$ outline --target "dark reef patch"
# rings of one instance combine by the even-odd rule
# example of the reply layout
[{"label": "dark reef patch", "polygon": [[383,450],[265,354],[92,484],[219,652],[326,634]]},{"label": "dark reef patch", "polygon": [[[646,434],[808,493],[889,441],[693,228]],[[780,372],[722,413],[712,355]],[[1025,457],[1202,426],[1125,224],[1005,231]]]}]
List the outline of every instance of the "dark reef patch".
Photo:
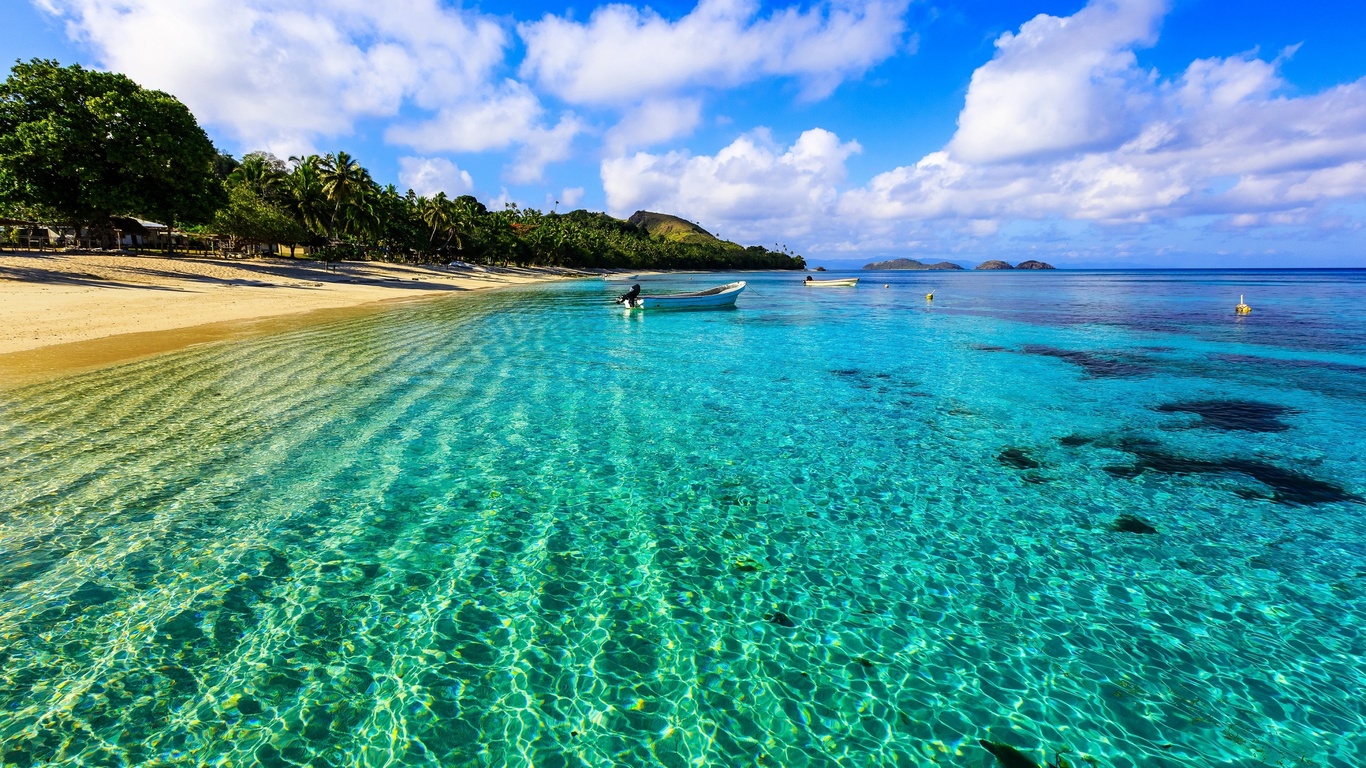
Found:
[{"label": "dark reef patch", "polygon": [[69,595],[69,612],[79,612],[85,609],[105,604],[118,598],[121,594],[118,590],[87,580]]},{"label": "dark reef patch", "polygon": [[1139,534],[1154,534],[1158,533],[1157,528],[1138,517],[1127,513],[1121,515],[1110,525],[1111,531]]},{"label": "dark reef patch", "polygon": [[1174,455],[1161,450],[1153,441],[1138,439],[1121,440],[1117,448],[1133,455],[1136,460],[1132,465],[1104,467],[1105,471],[1115,477],[1134,478],[1146,471],[1175,475],[1241,475],[1249,477],[1268,487],[1272,492],[1271,499],[1282,504],[1301,506],[1350,501],[1364,501],[1361,497],[1348,491],[1339,485],[1257,460],[1235,458],[1216,460],[1198,459]]},{"label": "dark reef patch", "polygon": [[873,391],[878,395],[892,395],[897,392],[914,396],[923,396],[910,391],[919,386],[919,382],[904,378],[898,374],[887,372],[873,372],[854,368],[830,369],[831,374],[845,380],[853,388]]},{"label": "dark reef patch", "polygon": [[795,628],[796,624],[788,615],[780,611],[769,614],[765,614],[763,618],[771,623],[784,628]]},{"label": "dark reef patch", "polygon": [[1008,351],[1008,348],[1002,346],[983,344],[974,344],[969,348],[979,351],[991,352]]},{"label": "dark reef patch", "polygon": [[1010,745],[1000,742],[994,742],[979,738],[979,744],[996,758],[996,762],[1005,768],[1038,768],[1037,764],[1023,753]]},{"label": "dark reef patch", "polygon": [[1366,366],[1357,365],[1327,361],[1271,358],[1244,354],[1222,353],[1210,355],[1210,359],[1242,365],[1253,365],[1261,367],[1273,367],[1285,369],[1321,369],[1347,373],[1366,374]]},{"label": "dark reef patch", "polygon": [[177,645],[195,642],[203,637],[203,632],[199,625],[201,617],[192,610],[184,610],[162,623],[158,629],[157,640],[164,643]]},{"label": "dark reef patch", "polygon": [[1289,429],[1290,425],[1280,419],[1284,416],[1299,413],[1296,409],[1274,404],[1243,400],[1198,400],[1173,402],[1159,406],[1154,410],[1165,413],[1191,413],[1201,417],[1200,427],[1226,431],[1263,432],[1281,432]]},{"label": "dark reef patch", "polygon": [[1020,349],[1025,354],[1057,358],[1078,366],[1089,376],[1095,378],[1122,378],[1144,376],[1153,373],[1153,369],[1143,357],[1122,353],[1096,353],[1061,349],[1045,345],[1027,344]]},{"label": "dark reef patch", "polygon": [[1061,445],[1069,447],[1077,447],[1093,443],[1096,439],[1076,434],[1059,437],[1058,441]]},{"label": "dark reef patch", "polygon": [[1002,464],[1019,470],[1036,469],[1042,465],[1024,449],[1015,447],[1008,447],[999,453],[996,458]]},{"label": "dark reef patch", "polygon": [[758,561],[747,556],[741,556],[736,558],[732,565],[733,570],[742,573],[750,573],[762,570],[762,564]]}]

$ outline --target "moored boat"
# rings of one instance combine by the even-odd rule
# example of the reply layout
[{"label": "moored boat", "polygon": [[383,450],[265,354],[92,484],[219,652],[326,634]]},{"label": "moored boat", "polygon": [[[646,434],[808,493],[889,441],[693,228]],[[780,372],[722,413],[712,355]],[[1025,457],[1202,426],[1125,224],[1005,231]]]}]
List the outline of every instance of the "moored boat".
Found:
[{"label": "moored boat", "polygon": [[739,281],[701,291],[681,294],[653,295],[640,295],[629,300],[625,306],[632,309],[641,308],[715,308],[733,306],[739,296],[746,288],[745,281]]},{"label": "moored boat", "polygon": [[815,280],[808,277],[803,283],[808,287],[855,287],[861,278],[848,278],[828,280]]},{"label": "moored boat", "polygon": [[639,279],[641,275],[603,275],[602,278],[605,281],[633,281]]}]

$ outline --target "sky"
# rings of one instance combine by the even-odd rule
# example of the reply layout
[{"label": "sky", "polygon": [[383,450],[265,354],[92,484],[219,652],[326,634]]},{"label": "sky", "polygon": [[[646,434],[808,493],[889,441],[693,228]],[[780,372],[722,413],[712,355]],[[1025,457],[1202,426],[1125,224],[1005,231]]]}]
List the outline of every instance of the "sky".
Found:
[{"label": "sky", "polygon": [[946,0],[819,0],[794,4],[745,0],[469,4],[422,0],[3,0],[0,4],[0,53],[9,61],[39,57],[116,71],[186,102],[219,148],[238,156],[259,149],[281,156],[348,150],[382,182],[421,193],[475,194],[493,208],[511,202],[544,210],[597,209],[623,218],[640,209],[674,213],[738,243],[787,247],[817,265],[844,268],[893,257],[961,262],[1038,259],[1063,267],[1366,267],[1366,3],[1361,0]]}]

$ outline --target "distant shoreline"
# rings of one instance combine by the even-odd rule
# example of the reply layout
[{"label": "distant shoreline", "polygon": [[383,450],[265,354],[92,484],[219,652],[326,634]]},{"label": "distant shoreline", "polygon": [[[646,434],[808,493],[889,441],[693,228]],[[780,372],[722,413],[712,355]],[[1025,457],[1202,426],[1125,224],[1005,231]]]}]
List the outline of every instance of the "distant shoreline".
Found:
[{"label": "distant shoreline", "polygon": [[[911,273],[927,272],[984,274],[989,273],[1039,273],[1043,274],[1066,272],[1206,272],[1244,273],[1249,272],[1366,272],[1366,266],[1360,267],[1055,267],[1050,270],[1013,269],[1009,270],[947,269],[881,269],[871,270],[860,267],[832,267],[826,266],[825,272],[882,272]],[[814,266],[806,272],[816,272]]]},{"label": "distant shoreline", "polygon": [[283,259],[248,259],[8,252],[0,254],[0,387],[15,386],[78,371],[99,368],[204,342],[241,337],[360,311],[376,311],[397,302],[585,276],[580,271],[545,267],[460,269],[373,262],[343,262],[333,271],[320,262]]}]

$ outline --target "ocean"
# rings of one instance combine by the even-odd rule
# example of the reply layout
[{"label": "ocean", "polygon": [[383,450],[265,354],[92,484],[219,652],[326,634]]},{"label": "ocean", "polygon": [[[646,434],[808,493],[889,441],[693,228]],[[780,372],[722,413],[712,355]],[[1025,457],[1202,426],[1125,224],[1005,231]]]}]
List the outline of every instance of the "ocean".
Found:
[{"label": "ocean", "polygon": [[[170,354],[0,392],[0,743],[6,765],[521,766],[988,766],[994,760],[978,740],[1008,743],[1042,766],[1363,766],[1366,750],[1366,271],[865,272],[857,289],[804,289],[797,274],[754,274],[734,311],[623,311],[611,301],[627,285],[588,280],[434,300]],[[734,275],[678,275],[642,281],[646,291],[691,289],[735,280]],[[1254,311],[1234,315],[1241,294]]]}]

